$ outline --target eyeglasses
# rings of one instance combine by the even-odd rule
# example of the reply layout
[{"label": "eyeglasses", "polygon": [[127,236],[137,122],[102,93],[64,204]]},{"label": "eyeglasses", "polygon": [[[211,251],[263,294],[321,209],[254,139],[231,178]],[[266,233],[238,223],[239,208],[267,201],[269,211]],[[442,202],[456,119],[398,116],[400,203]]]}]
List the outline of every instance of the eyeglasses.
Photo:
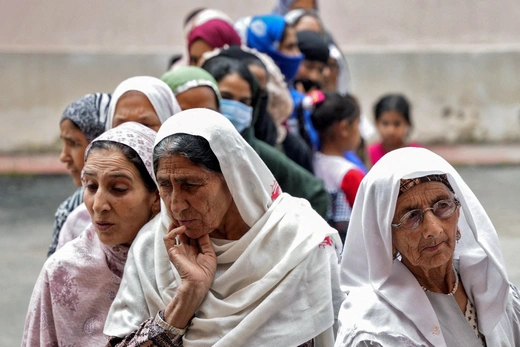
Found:
[{"label": "eyeglasses", "polygon": [[408,230],[412,230],[417,228],[421,223],[424,217],[424,215],[428,210],[432,210],[433,214],[438,218],[445,219],[451,217],[455,212],[458,206],[460,206],[460,201],[456,200],[441,200],[437,202],[431,207],[427,208],[423,210],[417,209],[412,210],[408,212],[400,219],[399,223],[390,225],[395,228],[401,227]]}]

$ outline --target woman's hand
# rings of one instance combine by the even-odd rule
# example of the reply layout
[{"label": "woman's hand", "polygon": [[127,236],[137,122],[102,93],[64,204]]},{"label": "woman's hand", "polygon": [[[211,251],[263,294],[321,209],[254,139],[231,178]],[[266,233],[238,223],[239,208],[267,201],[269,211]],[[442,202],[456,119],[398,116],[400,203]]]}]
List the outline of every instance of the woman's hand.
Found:
[{"label": "woman's hand", "polygon": [[164,237],[164,241],[167,251],[170,260],[177,270],[181,278],[182,282],[178,288],[175,296],[165,310],[164,314],[166,322],[173,326],[181,329],[184,328],[200,306],[205,298],[213,282],[217,264],[217,260],[216,255],[210,241],[209,235],[205,235],[198,239],[191,239],[185,234],[186,226],[177,227],[172,223],[169,233]]}]

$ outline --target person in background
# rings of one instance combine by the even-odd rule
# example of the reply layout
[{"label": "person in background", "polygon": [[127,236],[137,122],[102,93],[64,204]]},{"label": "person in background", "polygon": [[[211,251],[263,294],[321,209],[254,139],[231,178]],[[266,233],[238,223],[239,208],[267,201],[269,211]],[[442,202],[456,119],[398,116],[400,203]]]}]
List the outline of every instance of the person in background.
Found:
[{"label": "person in background", "polygon": [[156,132],[138,123],[129,122],[107,131],[92,141],[84,154],[85,163],[81,179],[85,189],[84,200],[92,221],[77,239],[70,242],[47,259],[36,284],[30,302],[25,325],[22,346],[104,346],[108,339],[103,333],[103,327],[111,304],[118,290],[130,245],[142,227],[160,211],[160,198],[152,175],[152,153]]},{"label": "person in background", "polygon": [[[113,93],[108,109],[107,121],[104,126],[107,131],[121,124],[132,121],[139,123],[156,131],[164,121],[181,110],[169,87],[163,82],[155,77],[145,76],[139,76],[126,79],[118,85]],[[85,204],[81,204],[72,211],[63,225],[62,230],[59,236],[57,248],[61,248],[65,244],[79,236],[80,234],[91,221],[90,215]]]},{"label": "person in background", "polygon": [[[77,207],[83,203],[83,188],[81,184],[81,174],[84,164],[84,153],[86,148],[91,141],[105,131],[105,123],[107,118],[108,106],[111,98],[110,94],[97,93],[95,94],[88,94],[68,105],[64,112],[60,120],[60,137],[63,141],[63,145],[60,157],[60,161],[67,164],[67,169],[72,177],[74,184],[80,187],[59,206],[55,214],[55,218],[51,243],[47,255],[48,257],[56,251],[62,228],[70,213]],[[86,224],[81,225],[84,228]]]},{"label": "person in background", "polygon": [[340,311],[340,327],[335,346],[443,346],[520,346],[520,292],[508,279],[496,230],[478,199],[453,167],[438,155],[424,148],[401,148],[389,153],[376,163],[364,178],[357,195],[342,256],[340,279],[343,292],[348,293]]},{"label": "person in background", "polygon": [[386,94],[378,100],[374,107],[374,113],[377,132],[379,133],[381,141],[373,144],[368,147],[368,153],[372,166],[383,157],[388,152],[404,147],[421,147],[421,145],[414,142],[408,143],[407,139],[412,128],[410,104],[404,95],[398,94]]},{"label": "person in background", "polygon": [[304,94],[314,90],[321,90],[324,77],[324,72],[329,56],[329,47],[321,35],[313,31],[306,30],[297,32],[298,46],[304,57],[300,65],[294,81],[293,87]]},{"label": "person in background", "polygon": [[344,97],[335,92],[325,94],[320,91],[315,91],[310,93],[308,97],[312,99],[314,109],[311,116],[312,123],[319,135],[321,145],[320,150],[315,153],[314,162],[315,175],[324,181],[327,190],[330,196],[331,202],[327,218],[330,225],[337,229],[344,243],[351,213],[359,186],[364,176],[363,172],[354,164],[344,157],[344,153],[356,148],[361,138],[359,129],[360,115],[360,108],[356,99],[352,96],[348,95]]},{"label": "person in background", "polygon": [[218,89],[217,84],[213,76],[200,67],[190,66],[185,67],[180,67],[165,73],[161,76],[161,80],[167,84],[175,96],[182,110],[193,108],[207,108],[218,112],[220,105],[220,93]]},{"label": "person in background", "polygon": [[296,33],[293,27],[287,24],[283,16],[274,15],[264,15],[248,17],[240,19],[235,23],[235,28],[241,37],[242,43],[261,52],[266,54],[271,57],[285,77],[286,82],[290,85],[296,74],[303,57],[298,48]]},{"label": "person in background", "polygon": [[184,24],[184,31],[186,43],[186,49],[182,56],[171,64],[170,70],[173,70],[179,67],[190,65],[195,66],[199,66],[199,60],[204,52],[210,51],[215,48],[219,48],[225,45],[240,45],[241,41],[239,36],[233,27],[233,22],[228,15],[218,10],[212,9],[200,8],[192,11],[186,18]]},{"label": "person in background", "polygon": [[172,117],[161,128],[156,138],[154,152],[154,168],[163,208],[154,229],[140,234],[131,248],[120,289],[109,313],[104,332],[111,337],[109,346],[325,346],[332,346],[335,338],[335,320],[339,302],[344,299],[337,282],[340,236],[311,207],[307,201],[282,192],[275,178],[255,151],[222,115],[207,109],[190,109]]},{"label": "person in background", "polygon": [[[258,56],[263,55],[264,61],[270,58],[258,52],[245,47],[232,46],[226,49],[217,50],[211,54],[204,55],[207,60],[214,56],[229,57],[244,62],[257,80],[260,88],[260,101],[259,105],[254,107],[254,119],[253,123],[254,129],[254,137],[276,147],[296,163],[310,172],[313,173],[312,160],[312,151],[300,136],[285,131],[283,138],[277,137],[276,129],[281,127],[274,125],[268,109],[271,95],[265,95],[261,80],[262,82],[266,77],[257,73],[263,71],[258,68],[262,62]],[[274,143],[270,143],[265,140],[265,135],[261,137],[269,129],[275,133]],[[274,129],[265,125],[259,125],[260,122],[268,123],[269,119],[273,123]],[[269,76],[269,79],[277,77]],[[259,129],[261,129],[259,137]],[[284,125],[283,129],[286,129]],[[274,66],[272,67],[278,69]]]}]

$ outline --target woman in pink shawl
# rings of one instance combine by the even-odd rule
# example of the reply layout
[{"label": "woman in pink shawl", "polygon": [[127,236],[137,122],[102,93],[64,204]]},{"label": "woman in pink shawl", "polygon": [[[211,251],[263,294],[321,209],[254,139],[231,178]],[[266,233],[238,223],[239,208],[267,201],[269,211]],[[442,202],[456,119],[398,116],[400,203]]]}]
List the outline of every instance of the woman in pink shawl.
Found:
[{"label": "woman in pink shawl", "polygon": [[82,174],[82,182],[85,189],[84,198],[92,222],[78,238],[68,243],[49,258],[44,265],[32,294],[25,325],[22,346],[102,346],[108,340],[103,334],[103,327],[111,304],[119,288],[129,247],[138,233],[160,210],[160,200],[152,172],[152,151],[156,132],[136,122],[128,122],[106,132],[94,140],[86,150],[85,165]]}]

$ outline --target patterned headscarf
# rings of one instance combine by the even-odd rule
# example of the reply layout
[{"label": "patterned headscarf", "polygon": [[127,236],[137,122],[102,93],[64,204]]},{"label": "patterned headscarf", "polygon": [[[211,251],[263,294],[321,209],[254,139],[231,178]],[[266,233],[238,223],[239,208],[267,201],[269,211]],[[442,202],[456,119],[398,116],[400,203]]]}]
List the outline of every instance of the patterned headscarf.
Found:
[{"label": "patterned headscarf", "polygon": [[85,136],[88,142],[90,142],[104,132],[108,109],[111,98],[111,94],[101,93],[96,93],[94,94],[88,94],[68,105],[61,117],[60,124],[63,120],[67,119],[71,120],[81,131]]},{"label": "patterned headscarf", "polygon": [[85,152],[85,162],[86,162],[92,145],[94,142],[101,141],[109,141],[119,143],[127,146],[133,149],[139,156],[151,177],[155,180],[153,173],[153,165],[152,156],[153,148],[156,132],[153,130],[139,123],[133,122],[126,122],[105,132],[90,143]]},{"label": "patterned headscarf", "polygon": [[434,174],[416,178],[402,179],[401,180],[399,192],[399,196],[401,195],[415,186],[421,183],[430,182],[440,182],[446,185],[449,190],[454,194],[454,191],[450,184],[446,175],[444,174]]},{"label": "patterned headscarf", "polygon": [[115,90],[109,108],[108,118],[106,124],[106,130],[111,130],[117,104],[121,96],[122,96],[129,91],[137,91],[142,93],[148,98],[154,109],[161,123],[163,123],[171,116],[181,111],[180,107],[171,90],[165,83],[157,78],[148,76],[138,76],[129,78],[119,84]]}]

